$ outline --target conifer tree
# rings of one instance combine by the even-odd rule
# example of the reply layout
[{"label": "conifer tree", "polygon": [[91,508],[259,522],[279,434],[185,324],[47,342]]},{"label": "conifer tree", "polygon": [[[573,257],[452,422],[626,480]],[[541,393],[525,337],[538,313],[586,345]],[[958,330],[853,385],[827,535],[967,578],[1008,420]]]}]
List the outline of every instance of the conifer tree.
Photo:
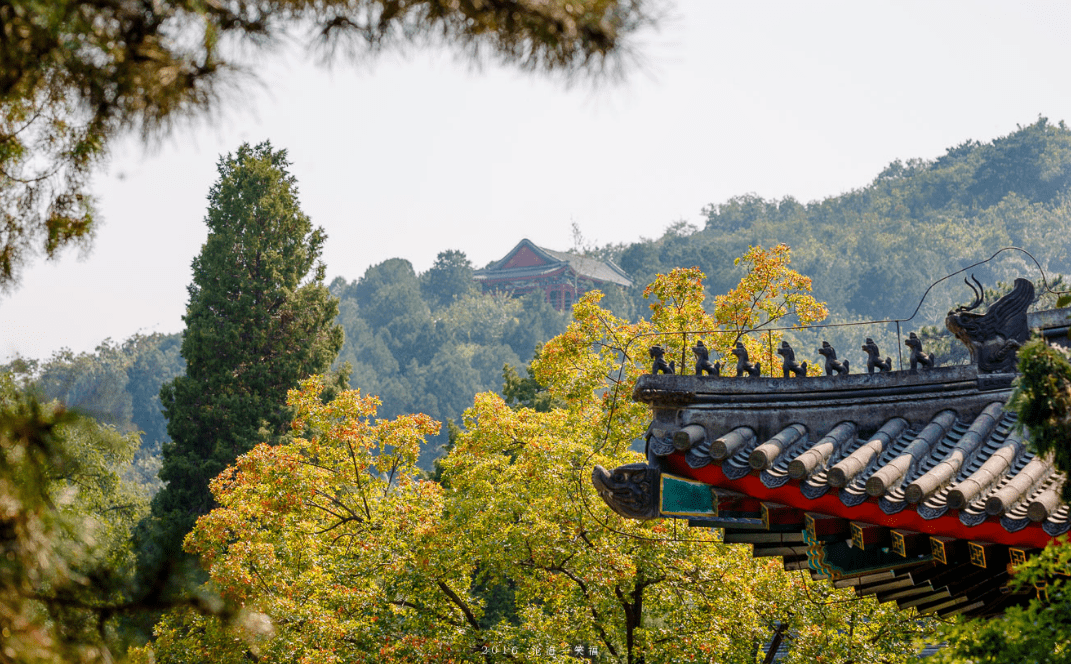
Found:
[{"label": "conifer tree", "polygon": [[194,262],[182,349],[187,372],[162,386],[161,398],[172,443],[164,447],[160,478],[168,484],[152,500],[153,538],[164,561],[180,554],[183,538],[198,517],[215,506],[208,485],[210,480],[259,442],[278,442],[287,430],[292,414],[285,406],[287,391],[308,375],[326,371],[343,345],[343,330],[333,322],[338,313],[338,302],[323,283],[325,267],[319,260],[326,236],[298,207],[296,179],[288,171],[287,154],[266,142],[251,148],[247,143],[218,162],[219,179],[210,190],[206,222],[211,233]]}]

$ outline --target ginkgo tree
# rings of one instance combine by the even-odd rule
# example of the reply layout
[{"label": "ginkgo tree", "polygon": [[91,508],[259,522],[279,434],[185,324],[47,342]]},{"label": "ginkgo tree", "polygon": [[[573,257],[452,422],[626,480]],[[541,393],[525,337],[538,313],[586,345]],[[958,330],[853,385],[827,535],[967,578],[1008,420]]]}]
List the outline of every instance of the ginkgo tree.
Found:
[{"label": "ginkgo tree", "polygon": [[[717,532],[665,521],[640,522],[621,518],[602,504],[588,478],[595,463],[610,467],[643,459],[633,448],[648,424],[650,412],[628,398],[636,378],[646,369],[645,356],[633,351],[660,334],[666,343],[683,330],[721,331],[703,309],[702,275],[682,269],[660,278],[650,290],[658,304],[650,321],[628,323],[599,306],[600,293],[590,292],[576,304],[569,330],[544,346],[532,370],[560,406],[543,412],[509,405],[495,393],[477,394],[435,482],[420,478],[413,465],[420,439],[434,431],[437,425],[419,414],[388,421],[374,419],[376,399],[348,391],[323,404],[320,379],[307,380],[288,399],[296,412],[293,443],[278,447],[258,446],[212,483],[219,508],[199,520],[185,547],[201,557],[215,588],[237,608],[237,619],[227,622],[187,611],[171,612],[157,627],[155,644],[133,653],[135,661],[393,662],[572,661],[571,657],[630,664],[676,661],[757,662],[765,655],[763,647],[777,629],[793,640],[788,662],[820,661],[891,662],[910,656],[913,637],[926,626],[918,617],[783,570],[778,560],[753,560],[746,546],[723,544]],[[490,612],[487,588],[507,588],[512,597],[511,611]]]}]

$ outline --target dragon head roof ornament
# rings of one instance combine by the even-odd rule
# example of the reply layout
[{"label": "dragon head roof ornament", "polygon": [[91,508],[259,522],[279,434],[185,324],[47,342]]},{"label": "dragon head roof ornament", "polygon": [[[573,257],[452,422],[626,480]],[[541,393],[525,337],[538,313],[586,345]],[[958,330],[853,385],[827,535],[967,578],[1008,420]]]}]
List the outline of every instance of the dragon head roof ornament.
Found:
[{"label": "dragon head roof ornament", "polygon": [[984,303],[984,293],[980,283],[975,279],[974,284],[964,279],[976,296],[972,303],[948,312],[945,322],[948,329],[967,346],[973,363],[977,364],[980,373],[1014,373],[1016,366],[1018,348],[1030,338],[1026,312],[1036,297],[1033,284],[1026,279],[1016,278],[1012,291],[993,304],[984,315],[972,312]]},{"label": "dragon head roof ornament", "polygon": [[634,463],[621,466],[609,472],[600,465],[596,465],[592,474],[592,481],[599,494],[610,508],[625,518],[645,520],[659,517],[659,470],[644,463]]}]

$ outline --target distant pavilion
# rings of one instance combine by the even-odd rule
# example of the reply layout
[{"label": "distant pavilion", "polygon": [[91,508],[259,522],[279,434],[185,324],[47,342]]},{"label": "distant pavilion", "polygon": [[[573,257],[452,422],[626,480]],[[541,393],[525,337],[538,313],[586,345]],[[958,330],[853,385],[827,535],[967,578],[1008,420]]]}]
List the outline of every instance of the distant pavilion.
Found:
[{"label": "distant pavilion", "polygon": [[633,282],[627,274],[613,262],[542,248],[523,238],[505,257],[485,268],[475,271],[474,278],[485,292],[503,292],[517,297],[536,291],[543,292],[547,301],[559,311],[568,310],[583,293],[610,284],[625,287],[631,286]]}]

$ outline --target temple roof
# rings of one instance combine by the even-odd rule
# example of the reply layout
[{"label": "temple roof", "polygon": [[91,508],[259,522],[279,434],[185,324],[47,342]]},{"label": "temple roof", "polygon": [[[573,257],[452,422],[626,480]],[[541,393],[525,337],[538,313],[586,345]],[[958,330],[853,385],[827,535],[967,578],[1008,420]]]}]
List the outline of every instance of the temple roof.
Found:
[{"label": "temple roof", "polygon": [[[637,384],[634,398],[653,404],[656,414],[648,433],[648,456],[670,473],[806,509],[927,533],[1022,546],[1044,546],[1050,538],[1071,530],[1068,508],[1058,500],[1064,476],[1054,470],[1051,462],[1035,458],[1016,429],[1014,415],[1004,410],[1013,376],[980,376],[973,366],[939,368],[913,375],[899,372],[802,379],[671,376],[643,376]],[[682,451],[679,439],[690,426],[699,442]]]},{"label": "temple roof", "polygon": [[632,282],[627,273],[611,261],[605,261],[563,252],[559,252],[539,247],[527,239],[522,239],[506,256],[483,269],[474,271],[474,279],[481,282],[491,282],[528,279],[551,275],[561,270],[571,269],[578,277],[598,283],[611,283],[623,286],[631,286]]},{"label": "temple roof", "polygon": [[679,375],[661,362],[662,347],[652,347],[653,373],[638,378],[632,399],[651,405],[653,418],[646,433],[647,462],[607,470],[596,466],[591,479],[605,502],[626,518],[686,518],[691,526],[723,528],[725,543],[750,543],[755,556],[781,556],[786,570],[808,570],[813,578],[829,578],[833,584],[925,613],[991,616],[1030,598],[1008,591],[1012,568],[1071,529],[1071,512],[1060,496],[1065,477],[1048,458],[1037,458],[1007,404],[1013,390],[1015,353],[1032,328],[1050,342],[1066,341],[1070,310],[1025,315],[1033,293],[1030,283],[1017,279],[1016,288],[982,315],[972,312],[982,301],[949,312],[947,326],[971,349],[972,365],[935,368],[914,334],[904,342],[913,349],[911,369],[895,371],[889,362],[870,373],[839,374],[828,364],[826,377],[790,377],[791,348],[787,348],[783,378],[750,376],[744,354],[735,376],[698,375],[707,350],[697,343],[696,375]]}]

